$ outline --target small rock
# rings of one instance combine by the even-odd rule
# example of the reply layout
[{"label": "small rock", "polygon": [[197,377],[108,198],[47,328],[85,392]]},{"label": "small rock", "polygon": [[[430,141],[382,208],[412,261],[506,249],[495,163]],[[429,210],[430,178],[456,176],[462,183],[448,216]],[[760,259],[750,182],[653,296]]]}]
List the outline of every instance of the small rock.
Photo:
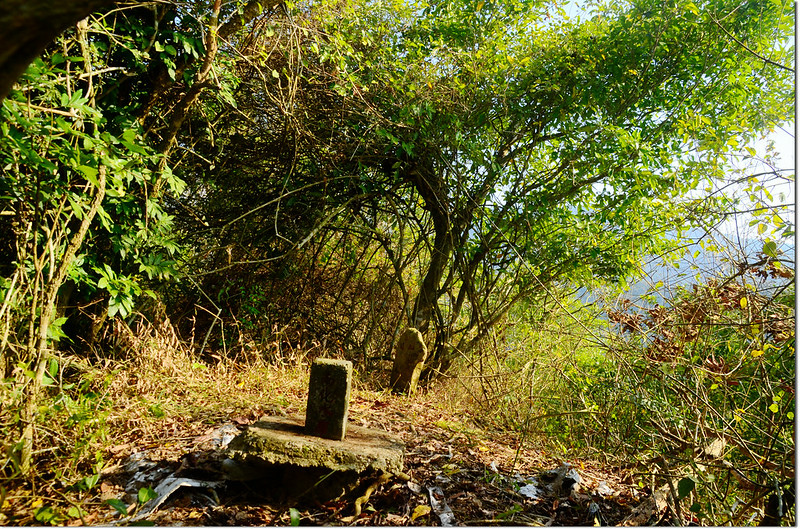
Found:
[{"label": "small rock", "polygon": [[541,481],[545,482],[547,487],[551,493],[555,494],[561,497],[568,496],[577,491],[583,480],[570,464],[565,462],[558,468],[544,472],[540,477]]},{"label": "small rock", "polygon": [[536,486],[537,485],[531,484],[527,484],[519,489],[519,493],[528,498],[534,500],[538,499],[542,493],[541,489]]},{"label": "small rock", "polygon": [[609,487],[605,481],[601,481],[598,485],[596,489],[596,493],[602,496],[609,496],[613,495],[615,491]]}]

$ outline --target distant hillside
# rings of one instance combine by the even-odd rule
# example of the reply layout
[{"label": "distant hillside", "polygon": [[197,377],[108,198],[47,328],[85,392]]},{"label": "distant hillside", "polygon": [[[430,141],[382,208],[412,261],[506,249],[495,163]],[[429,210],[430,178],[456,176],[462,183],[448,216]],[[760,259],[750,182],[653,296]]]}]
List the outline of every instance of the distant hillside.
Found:
[{"label": "distant hillside", "polygon": [[[744,258],[749,263],[756,263],[763,248],[764,241],[757,239],[750,238],[737,241],[733,244],[718,248],[717,252],[708,251],[698,243],[689,245],[683,258],[673,264],[665,263],[663,259],[655,257],[645,262],[644,271],[646,276],[632,283],[621,297],[628,299],[641,306],[649,306],[655,303],[661,303],[680,287],[703,282],[710,277],[729,274]],[[795,262],[795,244],[793,239],[782,243],[779,248],[781,260]],[[583,288],[577,292],[577,297],[586,303],[600,303],[598,295]],[[694,238],[699,239],[703,232],[697,232]],[[653,296],[649,301],[645,296]]]}]

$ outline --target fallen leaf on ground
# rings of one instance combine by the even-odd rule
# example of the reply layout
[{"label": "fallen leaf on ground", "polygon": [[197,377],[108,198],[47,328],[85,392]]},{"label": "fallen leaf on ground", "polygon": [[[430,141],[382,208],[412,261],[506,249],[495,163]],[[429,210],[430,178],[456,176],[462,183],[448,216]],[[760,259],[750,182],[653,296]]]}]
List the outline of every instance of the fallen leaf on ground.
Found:
[{"label": "fallen leaf on ground", "polygon": [[418,505],[414,510],[411,519],[413,521],[420,517],[428,515],[431,511],[431,507],[427,505]]}]

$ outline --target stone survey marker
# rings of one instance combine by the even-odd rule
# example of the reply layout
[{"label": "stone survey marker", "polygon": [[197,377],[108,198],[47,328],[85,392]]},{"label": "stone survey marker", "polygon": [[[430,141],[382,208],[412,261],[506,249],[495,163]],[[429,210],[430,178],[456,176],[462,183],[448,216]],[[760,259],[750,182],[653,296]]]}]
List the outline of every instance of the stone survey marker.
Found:
[{"label": "stone survey marker", "polygon": [[345,440],[349,407],[352,369],[352,362],[343,360],[323,359],[316,359],[311,366],[305,428],[305,432],[310,435],[341,441]]},{"label": "stone survey marker", "polygon": [[390,385],[394,392],[411,394],[415,391],[424,362],[427,356],[427,349],[420,331],[415,328],[408,328],[400,337],[396,349],[394,361],[390,379]]},{"label": "stone survey marker", "polygon": [[383,472],[394,474],[402,472],[404,444],[400,439],[387,432],[346,424],[349,407],[352,365],[349,361],[318,359],[312,364],[305,425],[300,418],[277,417],[263,417],[232,440],[228,447],[227,457],[222,466],[228,479],[241,480],[261,480],[290,497],[308,497],[321,501],[338,496],[353,489],[360,479],[372,474]]}]

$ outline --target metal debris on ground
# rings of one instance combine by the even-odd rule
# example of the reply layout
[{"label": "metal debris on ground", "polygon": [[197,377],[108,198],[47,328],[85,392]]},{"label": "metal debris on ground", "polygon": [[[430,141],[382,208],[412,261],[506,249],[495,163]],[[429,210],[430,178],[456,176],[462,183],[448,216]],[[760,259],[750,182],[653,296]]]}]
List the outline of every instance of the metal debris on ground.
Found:
[{"label": "metal debris on ground", "polygon": [[616,492],[610,487],[609,487],[606,481],[600,481],[595,490],[596,493],[604,497],[611,496]]},{"label": "metal debris on ground", "polygon": [[239,427],[231,423],[227,423],[211,429],[196,440],[199,448],[206,449],[225,449],[231,441],[240,433]]},{"label": "metal debris on ground", "polygon": [[455,516],[453,512],[446,502],[443,490],[437,486],[432,487],[428,487],[428,492],[432,510],[438,515],[442,526],[445,527],[450,527],[456,524]]},{"label": "metal debris on ground", "polygon": [[214,498],[214,504],[218,503],[217,495],[214,489],[224,485],[225,481],[210,481],[200,480],[170,476],[158,485],[154,490],[157,496],[148,502],[140,512],[127,521],[134,522],[142,520],[157,510],[169,497],[173,492],[182,487],[189,487],[210,489]]},{"label": "metal debris on ground", "polygon": [[538,487],[536,482],[535,482],[524,484],[526,485],[521,486],[518,492],[522,495],[529,499],[533,500],[537,500],[542,495],[543,491]]}]

